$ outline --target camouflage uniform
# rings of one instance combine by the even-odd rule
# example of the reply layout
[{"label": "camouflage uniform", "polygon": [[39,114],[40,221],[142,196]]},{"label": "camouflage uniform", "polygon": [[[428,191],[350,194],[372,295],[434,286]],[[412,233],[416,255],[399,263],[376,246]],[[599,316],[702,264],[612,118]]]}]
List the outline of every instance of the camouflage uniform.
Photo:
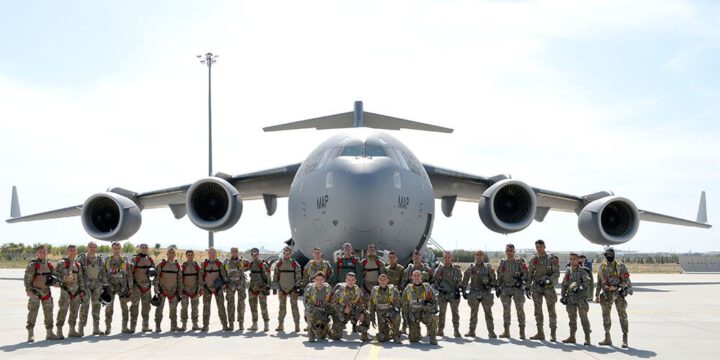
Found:
[{"label": "camouflage uniform", "polygon": [[322,272],[325,276],[325,280],[326,278],[328,282],[333,276],[333,269],[331,264],[327,260],[321,259],[319,263],[312,259],[305,265],[303,272],[303,287],[313,283],[313,276],[318,272]]},{"label": "camouflage uniform", "polygon": [[57,337],[63,338],[62,329],[66,319],[70,327],[68,337],[79,337],[79,335],[75,330],[78,314],[79,307],[82,301],[84,289],[84,283],[82,271],[80,264],[76,261],[66,258],[64,258],[55,265],[55,274],[61,282],[61,293],[58,305],[58,312],[56,320],[57,333]]},{"label": "camouflage uniform", "polygon": [[385,273],[388,277],[389,282],[388,283],[395,286],[400,289],[403,282],[404,267],[399,264],[391,265],[389,264],[385,266]]},{"label": "camouflage uniform", "polygon": [[29,341],[34,341],[33,332],[39,309],[42,304],[44,320],[47,336],[47,340],[52,340],[56,338],[53,332],[53,301],[50,288],[46,284],[47,276],[51,275],[55,272],[52,264],[46,260],[42,260],[38,258],[29,262],[24,274],[24,281],[25,291],[34,293],[28,299],[28,312],[26,329],[27,327]]},{"label": "camouflage uniform", "polygon": [[384,342],[393,339],[396,343],[400,343],[400,318],[401,320],[400,309],[402,300],[399,292],[394,285],[389,285],[383,288],[379,285],[372,288],[369,303],[369,312],[371,321],[376,319],[378,326],[378,332],[376,337],[379,342]]},{"label": "camouflage uniform", "polygon": [[299,326],[300,318],[298,306],[298,290],[302,290],[302,278],[300,265],[293,259],[280,259],[277,263],[273,276],[273,281],[272,285],[273,289],[279,292],[278,296],[279,302],[278,327],[275,331],[284,331],[284,321],[287,310],[287,300],[290,296],[290,303],[296,332],[300,331]]},{"label": "camouflage uniform", "polygon": [[460,337],[459,328],[459,314],[460,292],[459,288],[462,287],[462,274],[458,265],[446,266],[442,264],[435,269],[433,279],[433,286],[438,292],[438,297],[439,311],[437,336],[444,336],[445,317],[447,309],[448,303],[450,306],[455,337]]},{"label": "camouflage uniform", "polygon": [[218,314],[224,330],[229,329],[227,321],[227,317],[224,299],[223,288],[215,286],[216,279],[220,278],[225,285],[228,280],[227,274],[223,265],[218,259],[213,260],[207,259],[201,264],[200,275],[201,286],[204,288],[203,301],[203,331],[208,331],[211,312],[211,301],[214,294],[218,310]]},{"label": "camouflage uniform", "polygon": [[105,259],[105,268],[107,284],[109,285],[113,299],[111,304],[107,305],[105,311],[105,321],[106,327],[105,334],[110,334],[116,295],[119,301],[122,313],[122,332],[129,333],[130,331],[127,326],[129,317],[128,310],[128,303],[130,300],[131,289],[133,289],[133,278],[131,274],[131,265],[125,257],[120,257],[116,258],[111,256]]},{"label": "camouflage uniform", "polygon": [[577,318],[579,313],[586,340],[585,344],[590,346],[590,335],[591,331],[588,316],[588,312],[589,308],[584,290],[591,286],[591,278],[584,267],[579,266],[576,268],[568,267],[562,282],[561,296],[566,299],[566,309],[568,313],[570,333],[570,337],[562,342],[567,343],[575,343],[575,334],[577,330]]},{"label": "camouflage uniform", "polygon": [[336,285],[345,281],[346,276],[349,272],[353,272],[356,274],[357,284],[362,284],[362,274],[361,263],[359,259],[355,256],[351,256],[350,258],[346,258],[343,256],[338,258],[335,265],[334,280],[333,285]]},{"label": "camouflage uniform", "polygon": [[[369,320],[365,307],[366,301],[364,293],[357,284],[351,287],[344,283],[339,283],[336,287],[332,300],[333,315],[332,336],[333,340],[340,340],[342,336],[345,327],[348,322],[358,322],[357,330],[361,335],[361,340],[368,340],[367,332],[369,324]],[[344,307],[349,304],[350,306],[350,314],[344,314]],[[365,317],[363,321],[360,321],[360,316],[364,314]]]},{"label": "camouflage uniform", "polygon": [[270,265],[266,262],[262,260],[256,261],[252,260],[249,265],[250,275],[249,287],[248,291],[249,303],[253,324],[250,330],[257,330],[258,314],[258,304],[259,302],[263,321],[265,324],[265,331],[268,331],[269,316],[267,306],[267,298],[271,285]]},{"label": "camouflage uniform", "polygon": [[81,254],[78,260],[82,268],[84,280],[84,284],[86,295],[80,310],[79,333],[83,335],[85,326],[87,322],[91,303],[92,305],[93,329],[93,335],[98,335],[102,334],[99,329],[101,303],[100,298],[103,286],[106,282],[105,278],[104,263],[101,257],[98,255],[89,256],[85,254]]},{"label": "camouflage uniform", "polygon": [[169,302],[169,315],[171,322],[171,331],[176,331],[180,330],[177,325],[177,306],[181,299],[182,279],[182,269],[179,263],[174,259],[172,263],[164,259],[158,264],[157,275],[153,280],[156,295],[159,297],[160,303],[156,306],[155,313],[156,332],[160,332],[160,325],[162,321],[163,311],[166,300]]},{"label": "camouflage uniform", "polygon": [[[623,335],[623,344],[627,347],[627,336],[629,328],[627,313],[627,302],[624,295],[632,292],[632,285],[630,279],[630,275],[624,263],[614,259],[613,263],[603,262],[597,274],[596,289],[596,294],[603,290],[599,297],[602,310],[603,320],[603,324],[605,332],[605,340],[600,345],[611,345],[610,335],[611,323],[611,311],[614,303],[618,314]],[[609,286],[613,286],[613,283],[617,283],[617,290],[610,290]],[[620,292],[623,288],[623,293]]]},{"label": "camouflage uniform", "polygon": [[497,338],[494,329],[494,322],[492,312],[492,307],[494,303],[494,299],[491,290],[498,285],[495,272],[491,264],[484,262],[482,263],[473,263],[466,269],[463,279],[463,287],[468,290],[468,298],[467,300],[471,310],[470,317],[469,331],[466,336],[474,337],[478,319],[478,315],[479,305],[482,303],[487,330],[490,338]]},{"label": "camouflage uniform", "polygon": [[412,281],[411,277],[414,270],[420,270],[422,274],[422,281],[428,283],[428,284],[432,283],[433,274],[433,270],[424,262],[420,262],[419,264],[411,263],[405,268],[402,279],[401,288],[406,288]]},{"label": "camouflage uniform", "polygon": [[182,277],[181,314],[181,319],[182,325],[181,330],[185,332],[188,319],[188,305],[192,306],[191,314],[191,318],[193,325],[193,330],[199,330],[198,322],[199,318],[199,292],[201,288],[199,279],[200,267],[198,263],[194,261],[186,261],[181,265]]},{"label": "camouflage uniform", "polygon": [[420,342],[421,336],[420,322],[426,325],[430,343],[437,344],[436,336],[437,322],[437,309],[438,303],[437,298],[431,286],[427,283],[420,284],[409,284],[402,293],[403,305],[403,313],[408,322],[409,328],[409,340],[411,343]]},{"label": "camouflage uniform", "polygon": [[332,295],[332,291],[328,283],[324,283],[321,288],[318,288],[312,283],[307,285],[304,292],[304,301],[305,317],[308,324],[308,330],[309,341],[313,342],[317,339],[325,339],[328,331],[330,311],[330,303]]},{"label": "camouflage uniform", "polygon": [[[547,301],[547,305],[551,335],[551,341],[556,341],[557,316],[555,306],[557,299],[557,295],[555,288],[560,275],[558,257],[552,254],[547,254],[543,255],[535,254],[529,262],[528,274],[531,281],[532,298],[534,305],[534,312],[536,323],[538,333],[529,339],[536,340],[544,340],[543,311],[542,312],[543,299]],[[551,283],[546,284],[547,280]]]},{"label": "camouflage uniform", "polygon": [[142,331],[152,331],[149,327],[149,315],[151,307],[150,301],[151,297],[151,281],[148,275],[149,269],[155,267],[154,261],[149,255],[141,254],[137,254],[132,261],[132,274],[133,278],[132,299],[130,310],[131,320],[130,331],[135,333],[138,317],[139,307],[142,303]]},{"label": "camouflage uniform", "polygon": [[509,329],[511,322],[511,301],[514,301],[517,314],[521,340],[525,338],[525,322],[524,303],[525,301],[524,292],[527,286],[528,272],[528,267],[522,258],[515,258],[513,259],[503,259],[500,263],[497,272],[498,289],[503,307],[503,317],[504,333],[499,337],[509,337]]},{"label": "camouflage uniform", "polygon": [[362,260],[361,264],[362,274],[362,288],[368,295],[375,286],[379,285],[378,280],[379,275],[385,273],[385,263],[380,259],[375,256],[369,256]]},{"label": "camouflage uniform", "polygon": [[[249,262],[241,258],[229,258],[225,260],[224,264],[229,280],[228,286],[226,290],[226,295],[228,315],[228,322],[231,329],[233,329],[235,320],[236,308],[237,310],[238,330],[244,330],[244,324],[245,302],[247,297],[246,288],[247,279],[245,273],[249,266]],[[236,298],[237,294],[237,309],[235,304]]]}]

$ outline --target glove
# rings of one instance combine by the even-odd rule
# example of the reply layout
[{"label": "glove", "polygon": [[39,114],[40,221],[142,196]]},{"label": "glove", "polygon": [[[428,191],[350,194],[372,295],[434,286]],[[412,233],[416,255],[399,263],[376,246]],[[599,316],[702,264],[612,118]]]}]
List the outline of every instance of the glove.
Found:
[{"label": "glove", "polygon": [[564,294],[560,299],[561,300],[559,300],[561,304],[566,305],[567,305],[568,301],[567,303],[567,298]]},{"label": "glove", "polygon": [[296,286],[295,291],[299,297],[303,296],[304,292],[304,291],[301,287],[297,287]]},{"label": "glove", "polygon": [[277,295],[278,292],[277,289],[273,289],[272,291],[273,295]]},{"label": "glove", "polygon": [[525,288],[524,292],[526,297],[529,299],[532,299],[532,296],[530,288]]}]

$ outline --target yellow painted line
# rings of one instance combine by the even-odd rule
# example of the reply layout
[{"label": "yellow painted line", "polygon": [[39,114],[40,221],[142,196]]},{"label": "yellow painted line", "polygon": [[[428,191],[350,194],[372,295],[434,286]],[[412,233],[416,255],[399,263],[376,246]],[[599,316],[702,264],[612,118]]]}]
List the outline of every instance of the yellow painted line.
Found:
[{"label": "yellow painted line", "polygon": [[373,344],[373,346],[371,350],[370,351],[368,359],[371,360],[377,360],[380,352],[381,348],[382,347],[377,344]]}]

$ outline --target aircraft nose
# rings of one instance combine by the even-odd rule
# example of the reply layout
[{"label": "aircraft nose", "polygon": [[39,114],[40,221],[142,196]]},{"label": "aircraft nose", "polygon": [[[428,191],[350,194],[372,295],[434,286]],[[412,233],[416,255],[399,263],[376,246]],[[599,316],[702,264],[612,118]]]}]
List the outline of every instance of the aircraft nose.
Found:
[{"label": "aircraft nose", "polygon": [[388,217],[392,211],[393,187],[392,169],[388,168],[381,159],[354,159],[339,166],[335,176],[336,193],[339,200],[343,202],[341,217],[345,227],[350,230],[365,232],[377,229]]}]

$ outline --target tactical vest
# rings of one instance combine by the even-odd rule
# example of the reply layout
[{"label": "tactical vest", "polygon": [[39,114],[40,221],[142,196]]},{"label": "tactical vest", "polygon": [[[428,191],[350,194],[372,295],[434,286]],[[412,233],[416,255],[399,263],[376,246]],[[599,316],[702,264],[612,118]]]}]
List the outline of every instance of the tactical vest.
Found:
[{"label": "tactical vest", "polygon": [[229,279],[237,288],[243,288],[246,282],[245,270],[247,266],[247,262],[241,258],[229,258],[225,260],[224,266]]},{"label": "tactical vest", "polygon": [[326,261],[321,259],[319,264],[313,259],[308,262],[306,266],[305,275],[305,280],[312,283],[312,278],[316,272],[322,272],[327,280],[330,275],[330,266]]},{"label": "tactical vest", "polygon": [[123,257],[116,259],[112,256],[105,259],[105,270],[108,277],[108,282],[112,285],[127,285],[127,280],[128,266],[127,259]]},{"label": "tactical vest", "polygon": [[383,289],[381,286],[376,286],[372,289],[371,298],[372,305],[378,310],[387,310],[395,306],[399,299],[395,299],[395,288],[393,285],[389,285]]},{"label": "tactical vest", "polygon": [[341,307],[343,307],[347,304],[356,305],[360,303],[361,295],[359,286],[355,285],[352,288],[345,284],[339,286],[333,301]]},{"label": "tactical vest", "polygon": [[434,274],[434,278],[442,289],[442,284],[445,283],[444,287],[445,291],[450,292],[454,291],[460,284],[462,280],[462,275],[459,268],[453,265],[447,268],[444,264],[439,266]]},{"label": "tactical vest", "polygon": [[[429,282],[430,280],[430,274],[431,270],[425,263],[421,263],[420,265],[420,269],[422,274],[422,281],[425,282]],[[412,278],[412,272],[417,269],[415,269],[415,265],[414,263],[410,263],[406,269],[405,271],[407,276],[408,282],[412,284],[411,276]]]},{"label": "tactical vest", "polygon": [[30,272],[30,286],[35,289],[40,293],[40,300],[46,300],[51,297],[50,290],[46,283],[47,279],[47,276],[52,275],[54,271],[52,264],[46,260],[35,259],[31,261],[29,266]]},{"label": "tactical vest", "polygon": [[567,270],[563,280],[562,287],[569,287],[572,283],[576,283],[576,287],[581,285],[585,288],[581,291],[574,293],[571,291],[567,291],[567,296],[575,301],[572,302],[575,303],[580,300],[583,300],[587,298],[587,291],[592,289],[590,285],[590,281],[584,281],[582,275],[586,273],[584,269],[580,267],[573,271],[571,266]]},{"label": "tactical vest", "polygon": [[[359,260],[356,256],[351,256],[351,258],[339,257],[336,263],[336,274],[338,283],[344,282],[346,277],[349,272],[357,272],[357,265]],[[356,277],[357,276],[361,275],[356,273]]]},{"label": "tactical vest", "polygon": [[367,258],[362,261],[363,281],[368,284],[373,285],[373,286],[378,284],[378,278],[383,265],[382,264],[381,260],[374,256],[374,262],[371,258]]},{"label": "tactical vest", "polygon": [[485,263],[479,264],[475,263],[470,266],[468,270],[470,278],[470,290],[475,291],[490,291],[490,287],[492,286],[492,277],[490,273],[493,271],[492,265]]},{"label": "tactical vest", "polygon": [[325,282],[322,287],[318,289],[313,283],[309,285],[305,294],[306,300],[308,304],[319,307],[326,305],[330,302],[331,298],[330,286]]},{"label": "tactical vest", "polygon": [[56,264],[57,271],[60,276],[61,284],[61,288],[70,294],[71,300],[77,296],[80,290],[81,270],[81,266],[79,262],[65,258]]},{"label": "tactical vest", "polygon": [[411,283],[406,290],[406,300],[407,302],[413,310],[422,309],[425,301],[430,301],[432,297],[432,293],[433,291],[427,283],[416,285]]},{"label": "tactical vest", "polygon": [[534,273],[529,274],[532,280],[538,281],[544,276],[550,276],[554,274],[553,266],[559,266],[559,261],[557,257],[553,254],[547,254],[543,256],[536,255],[530,260],[534,269]]},{"label": "tactical vest", "polygon": [[158,280],[163,296],[165,296],[172,300],[177,292],[180,274],[182,270],[179,264],[176,260],[169,262],[167,260],[163,260],[159,265],[158,272]]},{"label": "tactical vest", "polygon": [[100,279],[101,272],[103,268],[103,262],[100,256],[96,255],[89,256],[86,254],[82,254],[78,260],[82,267],[85,284],[88,289],[95,289],[97,286]]},{"label": "tactical vest", "polygon": [[249,266],[250,272],[250,290],[256,293],[260,291],[265,290],[269,287],[270,277],[270,266],[265,262],[261,260],[256,261],[252,261]]},{"label": "tactical vest", "polygon": [[214,285],[216,279],[221,278],[220,270],[223,265],[219,260],[215,259],[214,260],[206,259],[203,263],[202,267],[203,271],[203,282],[206,287],[211,290],[215,292]]},{"label": "tactical vest", "polygon": [[297,283],[301,280],[296,277],[298,273],[299,264],[295,260],[291,259],[287,260],[282,259],[278,260],[276,270],[278,273],[277,277],[278,281],[279,289],[284,292],[287,293],[291,292],[296,286]]},{"label": "tactical vest", "polygon": [[150,280],[148,276],[148,270],[155,266],[154,262],[150,256],[140,256],[139,254],[134,257],[133,272],[134,283],[143,289],[145,288],[149,288],[150,284]]},{"label": "tactical vest", "polygon": [[405,268],[399,264],[395,264],[395,266],[389,265],[385,266],[385,272],[388,277],[389,283],[396,286],[400,286],[402,282],[403,273]]},{"label": "tactical vest", "polygon": [[194,261],[185,261],[181,267],[182,275],[183,293],[188,296],[194,297],[198,291],[200,266]]}]

